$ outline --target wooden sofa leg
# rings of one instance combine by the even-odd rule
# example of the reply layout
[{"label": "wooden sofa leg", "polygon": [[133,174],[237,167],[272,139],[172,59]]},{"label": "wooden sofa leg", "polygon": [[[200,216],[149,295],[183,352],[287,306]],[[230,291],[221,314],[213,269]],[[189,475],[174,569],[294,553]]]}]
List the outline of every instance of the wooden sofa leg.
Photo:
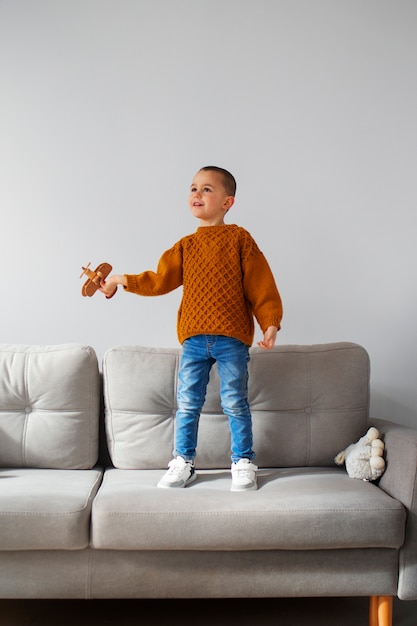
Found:
[{"label": "wooden sofa leg", "polygon": [[393,600],[392,596],[370,596],[369,622],[369,626],[392,626],[392,610]]},{"label": "wooden sofa leg", "polygon": [[371,596],[370,598],[369,611],[369,626],[378,626],[378,597],[376,596]]}]

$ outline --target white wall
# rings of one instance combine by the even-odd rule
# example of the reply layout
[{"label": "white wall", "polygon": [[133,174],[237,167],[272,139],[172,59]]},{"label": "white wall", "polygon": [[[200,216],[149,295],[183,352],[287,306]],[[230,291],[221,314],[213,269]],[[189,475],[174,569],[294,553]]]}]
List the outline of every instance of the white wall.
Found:
[{"label": "white wall", "polygon": [[92,299],[81,297],[81,264],[109,261],[118,274],[154,269],[162,252],[198,225],[187,210],[188,187],[197,168],[211,163],[231,169],[238,181],[238,195],[229,219],[250,230],[270,262],[283,298],[285,313],[280,343],[313,343],[346,340],[361,343],[370,353],[372,365],[372,414],[417,426],[416,239],[415,229],[417,153],[417,3],[413,0],[47,0],[0,0],[1,114],[0,118],[1,302],[1,343],[47,343],[80,342],[94,346],[100,359],[107,348],[123,344],[177,346],[175,323],[180,291],[151,300],[120,292],[108,302],[98,293]]}]

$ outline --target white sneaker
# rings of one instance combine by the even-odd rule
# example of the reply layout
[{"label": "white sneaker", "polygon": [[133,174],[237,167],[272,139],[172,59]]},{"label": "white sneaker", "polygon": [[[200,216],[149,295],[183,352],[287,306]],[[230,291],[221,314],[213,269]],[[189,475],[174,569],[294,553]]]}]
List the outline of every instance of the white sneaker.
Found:
[{"label": "white sneaker", "polygon": [[197,477],[195,471],[194,464],[185,460],[180,456],[178,456],[171,460],[168,465],[169,469],[159,481],[156,487],[165,488],[182,488],[194,481]]},{"label": "white sneaker", "polygon": [[232,482],[231,491],[249,491],[257,489],[257,485],[256,472],[259,468],[247,458],[242,458],[237,463],[233,463],[231,467],[232,477]]}]

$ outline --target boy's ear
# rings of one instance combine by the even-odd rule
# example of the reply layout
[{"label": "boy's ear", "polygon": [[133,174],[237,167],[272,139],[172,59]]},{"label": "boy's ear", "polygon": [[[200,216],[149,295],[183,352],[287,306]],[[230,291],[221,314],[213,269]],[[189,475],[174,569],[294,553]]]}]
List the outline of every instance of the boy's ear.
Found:
[{"label": "boy's ear", "polygon": [[233,196],[228,196],[225,201],[223,207],[227,212],[233,205],[235,200]]}]

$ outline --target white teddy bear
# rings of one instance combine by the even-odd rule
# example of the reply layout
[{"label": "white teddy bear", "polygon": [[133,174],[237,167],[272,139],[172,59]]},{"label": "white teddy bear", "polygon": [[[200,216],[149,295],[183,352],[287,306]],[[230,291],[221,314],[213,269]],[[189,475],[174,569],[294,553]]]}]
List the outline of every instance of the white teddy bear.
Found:
[{"label": "white teddy bear", "polygon": [[338,453],[334,460],[337,465],[342,465],[345,463],[347,472],[349,477],[359,479],[366,481],[374,481],[381,477],[385,469],[385,462],[383,456],[385,446],[383,442],[379,437],[379,432],[376,428],[371,427],[364,436],[355,443],[351,444],[344,450]]}]

